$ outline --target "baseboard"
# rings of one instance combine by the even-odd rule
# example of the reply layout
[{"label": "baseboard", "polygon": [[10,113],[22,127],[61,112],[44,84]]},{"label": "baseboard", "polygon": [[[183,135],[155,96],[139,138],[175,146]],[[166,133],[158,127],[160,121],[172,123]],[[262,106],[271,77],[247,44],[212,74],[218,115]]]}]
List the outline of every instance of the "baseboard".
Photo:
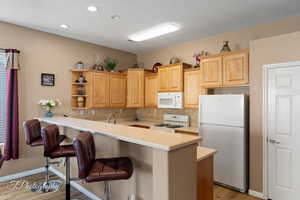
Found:
[{"label": "baseboard", "polygon": [[249,190],[248,193],[251,197],[252,196],[262,199],[265,199],[265,195],[263,193],[251,190]]},{"label": "baseboard", "polygon": [[0,182],[5,182],[16,179],[29,176],[44,172],[45,170],[45,168],[37,168],[37,169],[25,171],[22,172],[9,175],[0,177]]},{"label": "baseboard", "polygon": [[[86,189],[81,185],[78,183],[74,181],[71,181],[70,184],[80,192],[86,196],[93,200],[103,200],[97,196],[93,193]],[[65,175],[63,173],[51,166],[49,167],[49,171],[53,172],[55,174],[59,177],[65,180]]]}]

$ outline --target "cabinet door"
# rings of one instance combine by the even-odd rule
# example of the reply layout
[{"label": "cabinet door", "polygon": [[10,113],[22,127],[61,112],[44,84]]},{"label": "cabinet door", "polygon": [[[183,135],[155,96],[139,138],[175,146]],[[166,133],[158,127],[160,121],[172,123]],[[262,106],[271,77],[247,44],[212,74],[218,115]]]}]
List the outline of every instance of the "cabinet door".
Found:
[{"label": "cabinet door", "polygon": [[126,107],[126,75],[124,74],[110,74],[109,80],[110,82],[110,107]]},{"label": "cabinet door", "polygon": [[173,66],[169,68],[168,75],[168,82],[169,80],[168,87],[168,91],[173,92],[178,92],[183,90],[183,69],[182,65],[176,65],[178,66]]},{"label": "cabinet door", "polygon": [[201,65],[203,76],[203,87],[211,88],[216,87],[221,87],[222,85],[222,56],[216,56],[218,57],[205,58],[201,61]]},{"label": "cabinet door", "polygon": [[142,70],[128,70],[127,77],[127,107],[143,107],[144,105],[144,71]]},{"label": "cabinet door", "polygon": [[238,52],[233,54],[225,55],[223,57],[223,85],[226,86],[238,86],[247,85],[249,82],[248,74],[249,66],[249,55],[248,50],[246,51]]},{"label": "cabinet door", "polygon": [[101,107],[109,107],[109,75],[106,73],[96,72],[94,73],[93,74],[93,80],[92,99],[92,107],[96,107],[94,108]]},{"label": "cabinet door", "polygon": [[158,84],[158,75],[156,74],[154,75],[145,75],[145,107],[155,107],[157,106],[157,102]]},{"label": "cabinet door", "polygon": [[201,77],[202,79],[201,72],[203,71],[199,70],[196,70],[198,71],[189,71],[184,73],[184,107],[187,108],[197,108],[199,104],[199,96],[207,93],[207,90],[200,85],[202,84]]},{"label": "cabinet door", "polygon": [[168,92],[169,87],[168,85],[169,79],[168,81],[169,75],[169,68],[167,67],[162,67],[164,68],[160,68],[158,69],[159,83],[159,91],[162,92]]}]

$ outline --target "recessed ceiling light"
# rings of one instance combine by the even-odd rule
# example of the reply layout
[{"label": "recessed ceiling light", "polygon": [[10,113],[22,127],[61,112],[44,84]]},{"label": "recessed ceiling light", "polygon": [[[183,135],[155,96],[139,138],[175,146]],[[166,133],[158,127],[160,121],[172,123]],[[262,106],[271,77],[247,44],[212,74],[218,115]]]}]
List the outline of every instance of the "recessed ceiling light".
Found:
[{"label": "recessed ceiling light", "polygon": [[60,27],[65,29],[69,28],[69,25],[63,24],[61,24]]},{"label": "recessed ceiling light", "polygon": [[118,15],[114,15],[110,17],[112,18],[111,19],[115,20],[119,20],[121,17]]},{"label": "recessed ceiling light", "polygon": [[129,36],[129,40],[133,41],[138,42],[150,39],[164,35],[170,33],[177,31],[181,27],[177,24],[173,23],[164,23],[146,30],[133,34]]},{"label": "recessed ceiling light", "polygon": [[89,6],[88,9],[88,11],[93,12],[97,12],[98,10],[98,8],[94,6]]}]

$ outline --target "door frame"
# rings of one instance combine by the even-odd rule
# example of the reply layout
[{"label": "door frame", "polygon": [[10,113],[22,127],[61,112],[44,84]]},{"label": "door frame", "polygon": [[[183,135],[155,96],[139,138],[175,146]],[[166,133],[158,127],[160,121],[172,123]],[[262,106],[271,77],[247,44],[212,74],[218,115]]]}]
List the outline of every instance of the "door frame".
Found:
[{"label": "door frame", "polygon": [[268,151],[268,140],[267,142],[268,134],[267,124],[268,122],[268,107],[267,109],[268,101],[268,71],[272,69],[289,67],[294,66],[300,66],[300,61],[295,61],[293,62],[289,62],[273,64],[269,64],[263,65],[263,122],[262,126],[263,136],[263,195],[264,199],[268,199],[269,198],[269,194],[268,187],[269,186],[268,179]]}]

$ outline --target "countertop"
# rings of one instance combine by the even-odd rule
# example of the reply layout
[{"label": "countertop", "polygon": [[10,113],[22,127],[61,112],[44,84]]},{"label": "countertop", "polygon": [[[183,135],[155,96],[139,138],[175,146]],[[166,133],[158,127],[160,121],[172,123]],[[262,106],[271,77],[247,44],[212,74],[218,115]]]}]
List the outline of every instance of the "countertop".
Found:
[{"label": "countertop", "polygon": [[[106,136],[131,143],[139,144],[145,146],[151,147],[160,150],[169,151],[184,147],[193,144],[197,144],[202,137],[182,134],[167,133],[161,131],[139,128],[128,126],[132,123],[124,121],[116,124],[112,124],[104,122],[88,120],[81,119],[68,117],[53,117],[51,118],[37,118],[39,121],[47,123],[74,129],[81,131],[86,131],[90,132],[94,134],[98,134]],[[134,124],[137,123],[133,120]]]},{"label": "countertop", "polygon": [[[128,125],[126,126],[139,125],[149,127],[149,128],[155,124],[159,124],[157,122],[155,123],[156,122],[144,121],[126,121],[120,120],[122,121],[117,120],[117,124]],[[198,135],[199,131],[198,127],[195,127],[192,126],[188,127],[176,128],[175,130],[184,132],[193,134]]]},{"label": "countertop", "polygon": [[217,154],[217,150],[204,147],[199,146],[198,148],[197,146],[197,161],[200,161],[205,159],[215,154],[216,152]]}]

